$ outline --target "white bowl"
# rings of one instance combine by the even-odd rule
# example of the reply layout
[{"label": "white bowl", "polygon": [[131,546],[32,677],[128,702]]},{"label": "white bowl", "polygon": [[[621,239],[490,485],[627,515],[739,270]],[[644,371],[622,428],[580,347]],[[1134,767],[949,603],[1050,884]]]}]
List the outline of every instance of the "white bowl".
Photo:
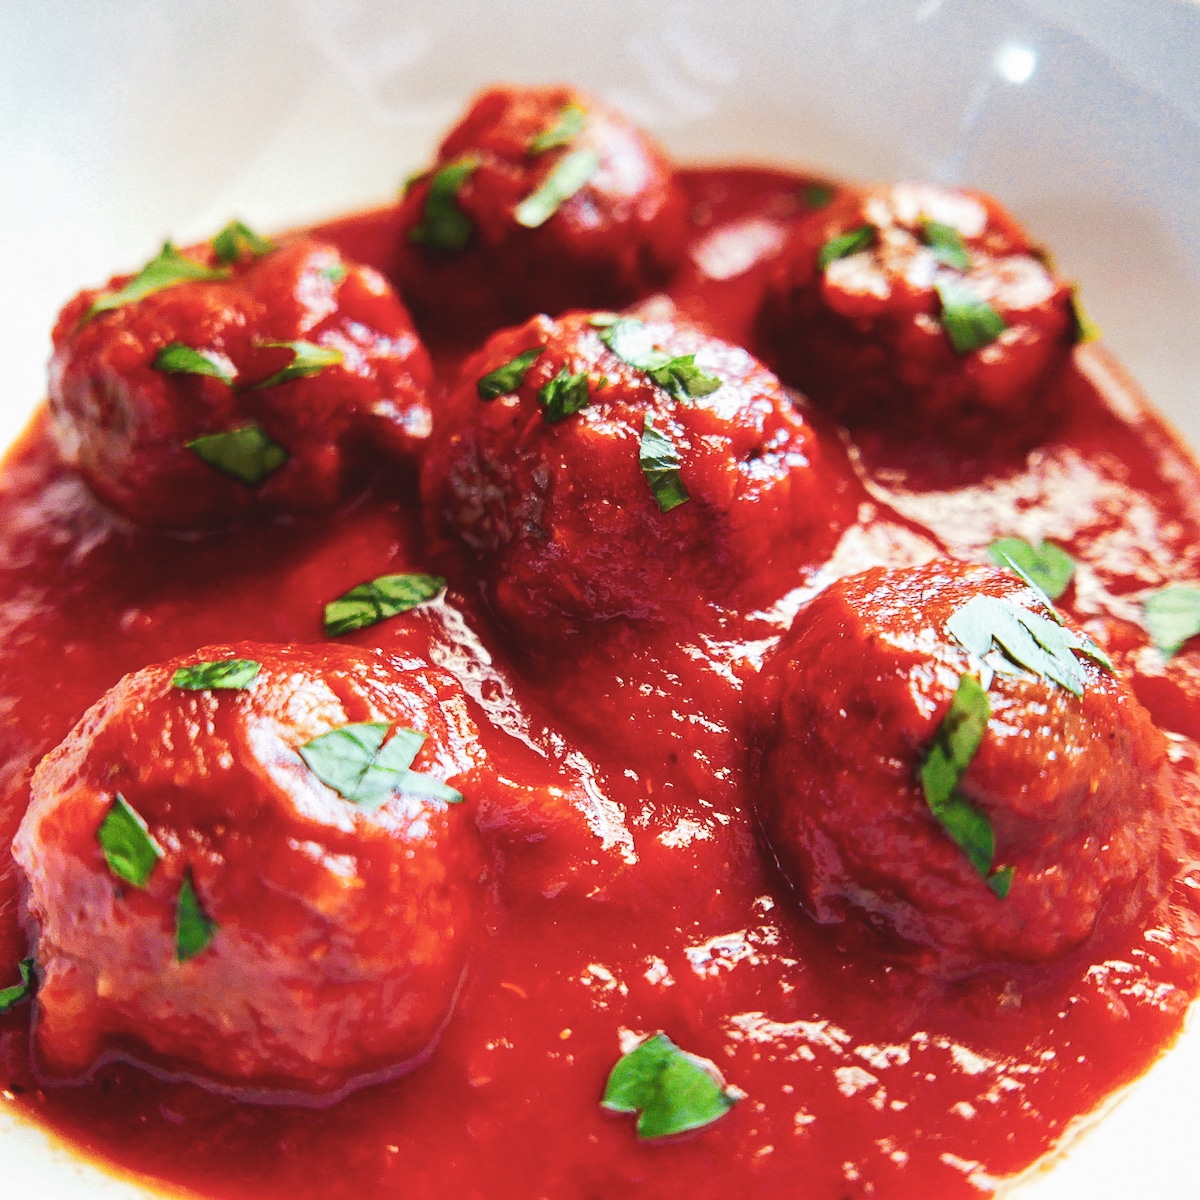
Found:
[{"label": "white bowl", "polygon": [[[766,0],[740,5],[704,0],[558,2],[530,0],[513,7],[466,0],[114,0],[104,4],[14,2],[0,7],[0,354],[6,384],[0,402],[0,445],[13,438],[42,394],[50,328],[58,308],[75,290],[146,261],[165,237],[200,238],[235,215],[267,230],[387,200],[475,88],[494,80],[574,82],[620,104],[684,161],[724,159],[800,165],[857,178],[914,178],[969,184],[995,194],[1054,250],[1060,269],[1076,279],[1111,348],[1194,446],[1200,443],[1200,8],[1191,0]],[[1018,1186],[1022,1200],[1196,1195],[1194,1080],[1200,1076],[1200,1034],[1185,1039],[1053,1171]],[[141,1184],[111,1178],[0,1108],[0,1177],[3,1194],[66,1200],[154,1196]]]}]

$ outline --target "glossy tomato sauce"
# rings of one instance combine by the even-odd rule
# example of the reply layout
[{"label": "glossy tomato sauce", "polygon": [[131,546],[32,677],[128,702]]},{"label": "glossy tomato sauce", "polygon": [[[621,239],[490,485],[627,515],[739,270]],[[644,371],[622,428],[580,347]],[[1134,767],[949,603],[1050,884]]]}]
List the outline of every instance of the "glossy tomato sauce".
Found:
[{"label": "glossy tomato sauce", "polygon": [[[1140,594],[1200,571],[1200,477],[1186,452],[1100,351],[1081,349],[1057,399],[1067,414],[1048,439],[1018,461],[904,456],[858,447],[815,417],[817,428],[852,467],[851,523],[817,571],[774,565],[765,602],[749,613],[710,605],[653,635],[592,635],[566,662],[517,652],[490,621],[468,568],[424,530],[412,479],[381,478],[333,519],[280,520],[221,534],[177,535],[141,531],[109,513],[59,460],[41,414],[6,460],[0,480],[0,961],[8,977],[27,953],[9,844],[25,808],[33,766],[123,674],[213,642],[322,642],[322,605],[363,580],[392,572],[437,570],[451,578],[447,597],[398,620],[427,628],[434,662],[454,672],[492,720],[584,780],[588,825],[528,858],[514,848],[492,888],[482,937],[454,1016],[430,1059],[406,1077],[363,1089],[327,1109],[252,1105],[112,1062],[81,1087],[40,1087],[29,1066],[28,1005],[0,1017],[0,1073],[7,1102],[104,1161],[204,1195],[239,1200],[373,1197],[585,1200],[643,1197],[968,1197],[1029,1166],[1110,1093],[1138,1076],[1176,1035],[1200,975],[1200,660],[1185,652],[1165,664],[1140,625]],[[748,784],[752,683],[765,656],[806,601],[833,579],[877,565],[913,565],[940,554],[981,562],[997,536],[1052,537],[1080,563],[1061,605],[1102,643],[1171,741],[1175,878],[1146,922],[1046,966],[1005,968],[949,983],[838,945],[837,934],[806,919],[761,843]],[[682,313],[734,344],[749,345],[768,263],[807,204],[806,180],[774,172],[730,169],[683,172],[694,229],[688,262],[669,292]],[[639,1144],[632,1119],[601,1110],[605,1078],[631,1036],[659,1030],[716,1065],[746,1097],[717,1123],[671,1142]],[[316,231],[352,258],[386,268],[395,239],[395,210],[338,220]],[[386,649],[399,626],[385,622],[343,640]]]}]

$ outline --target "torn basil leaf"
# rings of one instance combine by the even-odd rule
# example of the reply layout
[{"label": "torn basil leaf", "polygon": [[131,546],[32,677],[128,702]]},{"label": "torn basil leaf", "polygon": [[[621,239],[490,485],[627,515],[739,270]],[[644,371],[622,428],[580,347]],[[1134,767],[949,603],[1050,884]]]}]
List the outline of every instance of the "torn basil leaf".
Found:
[{"label": "torn basil leaf", "polygon": [[31,998],[35,991],[35,982],[33,972],[34,960],[30,958],[21,961],[18,965],[18,970],[21,982],[17,984],[0,989],[0,1014],[6,1013],[20,1003]]},{"label": "torn basil leaf", "polygon": [[227,279],[230,273],[228,269],[206,267],[184,256],[168,241],[157,256],[149,262],[118,291],[101,293],[94,301],[80,323],[85,323],[98,314],[136,302],[153,293],[190,281],[211,281]]},{"label": "torn basil leaf", "polygon": [[971,268],[971,260],[958,229],[950,225],[924,218],[921,223],[921,234],[923,243],[929,247],[937,260],[949,267],[965,272]]},{"label": "torn basil leaf", "polygon": [[302,341],[279,342],[269,341],[255,343],[260,348],[286,349],[292,352],[294,358],[290,364],[255,385],[253,390],[262,390],[293,380],[310,377],[329,367],[342,363],[345,358],[341,350]]},{"label": "torn basil leaf", "polygon": [[601,1103],[603,1108],[616,1113],[639,1113],[636,1128],[639,1138],[646,1140],[666,1137],[706,1126],[723,1117],[740,1098],[739,1094],[725,1085],[715,1064],[682,1050],[664,1034],[660,1033],[645,1040],[618,1060],[609,1075]]},{"label": "torn basil leaf", "polygon": [[600,161],[595,151],[585,148],[570,153],[559,162],[537,189],[523,200],[515,209],[515,219],[520,226],[532,229],[542,226],[554,215],[563,204],[579,192],[599,169]]},{"label": "torn basil leaf", "polygon": [[540,346],[530,348],[508,362],[477,379],[477,391],[481,400],[490,401],[513,393],[524,384],[527,372],[537,358],[544,352],[545,348]]},{"label": "torn basil leaf", "polygon": [[233,219],[210,241],[214,252],[221,262],[228,264],[235,263],[245,252],[257,257],[273,251],[277,246],[274,242],[257,234],[241,221]]},{"label": "torn basil leaf", "polygon": [[833,199],[835,194],[833,187],[823,183],[809,183],[802,189],[801,196],[806,208],[814,210],[827,206]]},{"label": "torn basil leaf", "polygon": [[696,366],[694,354],[674,357],[654,347],[652,332],[645,323],[635,318],[619,318],[612,320],[598,316],[590,322],[597,328],[600,339],[623,362],[647,373],[656,385],[678,400],[711,394],[722,386],[722,381]]},{"label": "torn basil leaf", "polygon": [[664,434],[654,428],[651,417],[647,414],[644,419],[643,432],[639,446],[639,466],[662,513],[666,513],[690,500],[690,495],[682,480],[680,472],[680,457],[674,443]]},{"label": "torn basil leaf", "polygon": [[409,230],[408,240],[434,250],[457,252],[465,248],[474,230],[473,222],[458,206],[458,195],[463,185],[479,167],[482,160],[475,154],[466,154],[437,171],[431,178],[424,202],[421,221]]},{"label": "torn basil leaf", "polygon": [[253,660],[230,659],[217,661],[209,661],[179,668],[173,674],[171,686],[184,690],[243,690],[260,674],[261,664]]},{"label": "torn basil leaf", "polygon": [[997,565],[1007,568],[1015,568],[1021,577],[1033,583],[1052,601],[1059,599],[1066,591],[1076,571],[1076,561],[1062,548],[1044,539],[1036,546],[1021,538],[1008,537],[996,540],[988,547],[988,554]]},{"label": "torn basil leaf", "polygon": [[336,284],[341,282],[346,277],[346,268],[340,263],[333,263],[320,269],[320,274],[332,283]]},{"label": "torn basil leaf", "polygon": [[817,259],[818,269],[824,271],[836,260],[863,251],[874,244],[879,230],[875,225],[868,223],[828,240],[820,249]]},{"label": "torn basil leaf", "polygon": [[267,436],[258,425],[249,425],[233,430],[199,437],[187,443],[187,447],[209,466],[248,485],[256,485],[284,464],[289,458],[286,450]]},{"label": "torn basil leaf", "polygon": [[446,586],[446,578],[425,574],[390,574],[358,585],[336,599],[326,604],[324,611],[324,631],[328,637],[338,636],[374,625],[388,618],[404,613],[433,598]]},{"label": "torn basil leaf", "polygon": [[178,963],[183,963],[199,954],[211,944],[218,926],[205,911],[195,889],[190,870],[183,878],[176,906],[176,958]]},{"label": "torn basil leaf", "polygon": [[152,364],[154,369],[168,374],[186,374],[216,378],[230,387],[235,383],[237,372],[231,361],[225,356],[214,351],[202,351],[179,342],[175,342],[159,350]]},{"label": "torn basil leaf", "polygon": [[529,144],[528,153],[534,157],[549,150],[568,145],[582,130],[586,123],[586,112],[576,104],[568,104],[561,109],[553,124],[534,137]]},{"label": "torn basil leaf", "polygon": [[112,805],[99,826],[97,837],[111,872],[120,879],[140,888],[144,887],[155,867],[165,852],[152,836],[145,821],[118,792]]},{"label": "torn basil leaf", "polygon": [[565,364],[556,376],[546,383],[537,393],[538,402],[542,405],[545,423],[556,423],[586,408],[590,404],[589,385],[589,376],[586,371],[573,375]]},{"label": "torn basil leaf", "polygon": [[376,810],[392,795],[398,792],[423,796],[449,803],[462,802],[462,795],[445,784],[410,769],[427,736],[409,728],[400,728],[385,742],[390,726],[386,723],[367,722],[347,725],[318,736],[299,749],[299,754],[318,779],[358,806],[368,810]]},{"label": "torn basil leaf", "polygon": [[953,279],[939,277],[934,284],[941,304],[941,321],[955,351],[961,355],[972,353],[994,342],[1008,327],[1000,315],[969,287]]},{"label": "torn basil leaf", "polygon": [[1179,652],[1190,639],[1200,633],[1200,587],[1183,584],[1175,584],[1148,595],[1143,602],[1146,625],[1153,641],[1165,658],[1169,659]]},{"label": "torn basil leaf", "polygon": [[1102,339],[1102,332],[1092,319],[1084,306],[1078,286],[1073,286],[1070,291],[1070,299],[1076,344],[1085,345]]}]

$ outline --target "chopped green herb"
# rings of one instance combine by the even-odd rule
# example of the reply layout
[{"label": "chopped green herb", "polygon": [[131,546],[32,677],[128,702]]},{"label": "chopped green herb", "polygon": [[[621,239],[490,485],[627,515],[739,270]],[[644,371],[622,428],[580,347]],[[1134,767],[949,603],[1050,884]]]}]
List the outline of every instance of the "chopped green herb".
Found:
[{"label": "chopped green herb", "polygon": [[18,964],[18,969],[21,979],[20,983],[0,989],[0,1014],[6,1013],[18,1004],[32,997],[35,990],[35,983],[33,975],[34,960],[30,958],[22,961]]},{"label": "chopped green herb", "polygon": [[400,728],[385,742],[390,726],[385,723],[358,723],[347,725],[318,736],[299,749],[300,755],[319,780],[355,804],[369,810],[376,810],[393,794],[399,792],[432,798],[448,803],[462,802],[462,795],[445,784],[409,769],[427,736],[409,728]]},{"label": "chopped green herb", "polygon": [[655,384],[678,400],[711,394],[722,386],[721,380],[702,371],[695,363],[695,355],[673,357],[655,347],[650,329],[645,323],[635,318],[619,318],[611,321],[604,317],[596,317],[591,322],[599,331],[598,336],[614,354],[628,364],[646,372]]},{"label": "chopped green herb", "polygon": [[218,927],[215,921],[206,913],[196,892],[190,870],[184,877],[178,897],[176,917],[176,958],[179,963],[185,962],[199,954],[209,946]]},{"label": "chopped green herb", "polygon": [[324,630],[327,636],[338,636],[374,625],[385,619],[404,613],[433,598],[447,585],[444,577],[424,574],[391,574],[362,583],[326,605],[324,612]]},{"label": "chopped green herb", "polygon": [[291,363],[254,386],[254,390],[266,389],[293,380],[310,377],[329,367],[342,363],[344,359],[343,352],[339,349],[317,345],[306,341],[276,342],[268,341],[255,343],[259,348],[274,348],[290,350],[294,356]]},{"label": "chopped green herb", "polygon": [[1177,583],[1149,595],[1143,601],[1147,628],[1152,639],[1165,658],[1170,658],[1180,651],[1189,639],[1200,633],[1200,587]]},{"label": "chopped green herb", "polygon": [[1085,307],[1081,298],[1079,288],[1076,286],[1071,288],[1071,302],[1075,336],[1076,343],[1082,345],[1098,341],[1103,337],[1102,332],[1092,319]]},{"label": "chopped green herb", "polygon": [[960,355],[971,353],[993,343],[1008,327],[999,314],[970,288],[957,280],[940,277],[934,285],[940,299],[942,323],[954,349]]},{"label": "chopped green herb", "polygon": [[833,188],[823,183],[811,183],[804,187],[801,194],[805,206],[810,210],[816,210],[826,206],[833,200],[835,193]]},{"label": "chopped green herb", "polygon": [[666,513],[690,500],[690,495],[682,480],[680,472],[680,457],[674,444],[667,436],[654,428],[651,417],[648,413],[644,419],[643,432],[639,447],[639,465],[661,512]]},{"label": "chopped green herb", "polygon": [[425,199],[421,222],[410,229],[408,240],[434,250],[457,252],[465,248],[474,230],[473,222],[458,206],[458,195],[463,185],[482,163],[477,155],[467,154],[443,167],[432,176]]},{"label": "chopped green herb", "polygon": [[538,228],[547,222],[563,204],[580,191],[600,168],[600,160],[595,151],[585,148],[570,153],[559,162],[537,189],[522,201],[515,210],[515,218],[518,224],[526,228]]},{"label": "chopped green herb", "polygon": [[226,279],[229,275],[228,269],[206,267],[184,256],[168,241],[157,256],[149,262],[127,283],[117,291],[103,293],[94,300],[80,324],[85,323],[98,314],[136,302],[153,293],[190,281],[210,281]]},{"label": "chopped green herb", "polygon": [[260,674],[261,664],[253,660],[239,659],[208,661],[179,668],[173,673],[171,686],[183,690],[243,690]]},{"label": "chopped green herb", "polygon": [[320,269],[320,274],[334,284],[340,283],[346,277],[346,268],[340,263],[334,263]]},{"label": "chopped green herb", "polygon": [[991,873],[986,880],[988,886],[998,898],[1002,900],[1006,899],[1010,891],[1014,875],[1014,867],[1006,866]]},{"label": "chopped green herb", "polygon": [[227,357],[214,351],[201,351],[179,342],[175,342],[159,350],[152,364],[154,369],[171,374],[188,374],[215,378],[232,387],[236,379],[236,369]]},{"label": "chopped green herb", "polygon": [[589,376],[587,372],[572,374],[565,364],[556,376],[539,389],[537,397],[544,410],[543,416],[546,423],[556,423],[586,408],[590,404],[589,387]]},{"label": "chopped green herb", "polygon": [[636,1127],[639,1138],[648,1140],[670,1136],[706,1126],[724,1116],[742,1096],[725,1085],[714,1063],[683,1051],[664,1034],[659,1033],[645,1040],[618,1060],[609,1075],[601,1104],[606,1110],[619,1113],[640,1112]]},{"label": "chopped green herb", "polygon": [[545,347],[538,346],[528,349],[515,358],[481,377],[477,381],[478,396],[485,401],[494,400],[504,395],[512,394],[524,384],[526,375],[533,362],[544,352]]},{"label": "chopped green herb", "polygon": [[249,253],[257,257],[273,251],[277,246],[274,242],[257,234],[241,221],[232,220],[211,241],[213,251],[221,262],[231,264],[240,259],[244,253]]},{"label": "chopped green herb", "polygon": [[147,823],[128,803],[121,794],[117,793],[114,802],[100,824],[97,836],[108,865],[113,874],[122,880],[140,888],[144,887],[159,860],[164,856],[164,850],[150,834]]},{"label": "chopped green herb", "polygon": [[932,250],[935,257],[946,266],[962,271],[968,271],[971,266],[970,256],[964,244],[959,230],[954,226],[923,218],[921,224],[922,241]]},{"label": "chopped green herb", "polygon": [[818,269],[824,271],[836,260],[861,252],[874,244],[879,230],[875,225],[868,223],[829,239],[820,249],[817,260]]},{"label": "chopped green herb", "polygon": [[534,156],[539,155],[549,150],[570,144],[586,125],[586,112],[576,104],[568,104],[561,109],[554,123],[532,139],[528,149],[529,154]]},{"label": "chopped green herb", "polygon": [[1075,573],[1076,563],[1068,553],[1053,543],[1043,540],[1036,547],[1021,538],[1010,537],[998,539],[989,546],[988,552],[993,561],[1001,567],[1012,568],[1024,579],[1033,583],[1052,601],[1060,598],[1066,591]]},{"label": "chopped green herb", "polygon": [[200,437],[187,443],[187,448],[212,467],[248,485],[256,485],[281,466],[288,460],[287,450],[271,439],[256,425],[250,425],[232,430]]}]

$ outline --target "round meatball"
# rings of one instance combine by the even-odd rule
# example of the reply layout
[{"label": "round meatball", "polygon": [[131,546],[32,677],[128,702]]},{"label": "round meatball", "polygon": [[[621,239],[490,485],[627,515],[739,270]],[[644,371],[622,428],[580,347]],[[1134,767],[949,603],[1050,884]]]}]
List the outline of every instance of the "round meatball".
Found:
[{"label": "round meatball", "polygon": [[[370,1080],[415,1066],[430,1051],[456,1003],[479,910],[481,862],[472,816],[482,757],[461,690],[447,673],[431,667],[405,669],[377,654],[345,648],[296,648],[249,644],[213,647],[126,676],[98,702],[35,772],[30,806],[13,846],[26,880],[28,913],[38,932],[37,1056],[46,1075],[76,1079],[110,1057],[128,1058],[250,1097],[317,1103]],[[225,686],[208,686],[198,663],[227,663]]]},{"label": "round meatball", "polygon": [[665,623],[700,599],[752,593],[756,575],[776,565],[796,570],[822,559],[855,509],[847,476],[827,462],[827,452],[774,377],[745,351],[678,324],[577,312],[556,321],[544,316],[496,335],[466,364],[446,403],[440,429],[447,432],[427,457],[423,485],[429,510],[441,517],[476,555],[487,596],[499,617],[526,642],[552,642],[589,625],[618,618]]},{"label": "round meatball", "polygon": [[440,339],[474,343],[487,332],[542,311],[556,314],[570,307],[621,306],[663,286],[682,259],[687,233],[685,200],[667,158],[652,141],[617,112],[568,87],[502,88],[480,93],[461,122],[447,135],[430,170],[411,184],[401,206],[398,269],[400,288],[420,321],[427,322]]},{"label": "round meatball", "polygon": [[1045,428],[1052,391],[1048,387],[1070,356],[1076,325],[1070,287],[1052,274],[1019,225],[988,196],[921,185],[901,184],[863,191],[849,190],[798,228],[771,275],[761,315],[763,354],[780,375],[853,429],[872,429],[902,441],[932,437],[943,443],[994,446],[997,437],[1025,442]]},{"label": "round meatball", "polygon": [[[821,923],[837,923],[854,914],[890,934],[899,949],[929,969],[957,971],[995,962],[1042,962],[1060,957],[1087,940],[1100,919],[1130,919],[1157,886],[1163,831],[1165,741],[1126,685],[1085,655],[1095,649],[1070,625],[1054,626],[1032,589],[994,568],[937,560],[917,568],[871,570],[836,582],[801,613],[767,672],[778,706],[762,758],[759,792],[762,821],[770,847],[806,909]],[[978,653],[978,629],[993,625],[1015,646],[1010,618],[1034,613],[1033,627],[1088,647],[1064,651],[1082,681],[1082,696],[1043,676],[1018,667],[995,645],[980,659],[956,639],[950,628],[963,632]],[[955,726],[961,757],[951,798],[925,788],[940,778],[926,763]],[[985,724],[975,753],[962,742],[972,713]],[[960,682],[965,675],[988,685],[986,691]]]},{"label": "round meatball", "polygon": [[85,291],[64,308],[55,329],[49,396],[59,446],[101,498],[139,523],[156,526],[194,527],[217,524],[251,511],[292,512],[326,509],[360,486],[362,473],[381,452],[411,460],[430,433],[431,364],[405,309],[383,277],[372,269],[345,261],[333,246],[301,237],[258,253],[243,247],[236,260],[223,264],[211,244],[160,256],[158,269],[176,282],[108,308],[132,280],[117,276],[104,291]]}]

